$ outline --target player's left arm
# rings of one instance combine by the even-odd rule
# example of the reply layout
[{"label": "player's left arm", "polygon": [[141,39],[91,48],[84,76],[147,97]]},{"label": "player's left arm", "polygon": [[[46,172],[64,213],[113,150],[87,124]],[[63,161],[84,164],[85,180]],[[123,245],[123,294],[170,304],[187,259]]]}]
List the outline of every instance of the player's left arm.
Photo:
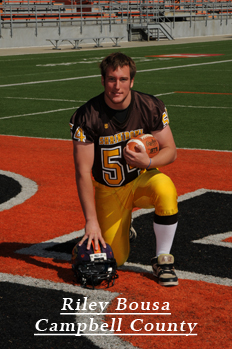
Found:
[{"label": "player's left arm", "polygon": [[151,132],[152,134],[157,140],[158,141],[160,150],[158,154],[151,159],[151,163],[150,168],[161,167],[169,164],[173,162],[174,162],[177,157],[177,152],[175,143],[171,129],[169,125],[162,129],[163,130],[155,131]]},{"label": "player's left arm", "polygon": [[140,152],[135,152],[130,150],[127,145],[124,149],[124,157],[126,161],[130,166],[145,169],[148,167],[150,168],[148,169],[160,167],[167,165],[171,163],[176,160],[177,154],[176,147],[172,133],[169,125],[161,130],[157,131],[151,131],[152,135],[156,138],[159,143],[159,147],[160,149],[159,153],[150,159],[148,155],[145,150],[141,146],[137,145],[137,149]]}]

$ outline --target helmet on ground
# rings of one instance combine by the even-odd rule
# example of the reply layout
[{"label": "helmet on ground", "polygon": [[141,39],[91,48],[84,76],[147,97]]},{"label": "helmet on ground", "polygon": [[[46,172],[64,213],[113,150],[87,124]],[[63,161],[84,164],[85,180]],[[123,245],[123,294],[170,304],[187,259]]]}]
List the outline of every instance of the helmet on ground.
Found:
[{"label": "helmet on ground", "polygon": [[89,250],[87,250],[87,246],[88,240],[85,240],[80,247],[77,243],[74,247],[72,251],[72,268],[77,279],[77,282],[81,284],[84,288],[90,286],[94,289],[95,286],[99,285],[104,282],[105,286],[108,287],[113,286],[115,279],[118,278],[117,271],[116,272],[117,266],[112,249],[107,243],[105,249],[99,241],[98,250],[95,250],[94,242],[93,239]]}]

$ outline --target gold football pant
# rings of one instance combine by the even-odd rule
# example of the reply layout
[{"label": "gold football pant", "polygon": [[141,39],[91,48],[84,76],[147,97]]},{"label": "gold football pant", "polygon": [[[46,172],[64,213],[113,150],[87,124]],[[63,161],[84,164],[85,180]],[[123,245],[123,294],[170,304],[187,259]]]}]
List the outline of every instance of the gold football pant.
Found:
[{"label": "gold football pant", "polygon": [[155,208],[156,215],[163,216],[168,216],[176,214],[178,212],[177,201],[177,195],[175,187],[170,178],[156,169],[152,169],[141,174],[133,181],[124,186],[113,188],[102,185],[94,181],[96,206],[98,219],[104,240],[111,246],[118,266],[122,265],[128,258],[130,250],[129,233],[131,222],[131,215],[134,207],[143,208]]}]

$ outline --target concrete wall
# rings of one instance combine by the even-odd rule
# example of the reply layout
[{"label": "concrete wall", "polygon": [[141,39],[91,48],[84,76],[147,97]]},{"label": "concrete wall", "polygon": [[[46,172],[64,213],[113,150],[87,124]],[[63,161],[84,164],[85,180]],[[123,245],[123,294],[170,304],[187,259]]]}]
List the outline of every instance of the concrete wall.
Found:
[{"label": "concrete wall", "polygon": [[[37,34],[35,27],[13,27],[12,36],[10,28],[1,28],[0,48],[26,47],[37,46],[51,46],[50,42],[46,41],[46,39],[55,39],[78,38],[90,38],[98,36],[102,37],[113,36],[124,36],[124,39],[121,41],[128,41],[127,26],[118,24],[111,25],[111,31],[109,25],[104,25],[101,27],[100,25],[88,26],[83,26],[82,34],[79,26],[71,25],[66,24],[61,26],[43,26],[37,28]],[[84,43],[93,43],[94,46],[94,41],[90,39],[86,39]],[[111,39],[107,38],[103,42],[112,42]],[[67,45],[67,42],[62,44],[63,45]]]},{"label": "concrete wall", "polygon": [[205,36],[221,35],[232,34],[232,19],[228,19],[228,21],[224,20],[222,22],[218,19],[213,19],[215,20],[208,20],[206,24],[205,20],[201,21],[193,21],[190,23],[189,21],[185,22],[175,22],[174,24],[174,28],[172,28],[172,34],[174,38],[190,37]]},{"label": "concrete wall", "polygon": [[[52,46],[46,39],[51,39],[80,38],[89,38],[97,36],[124,36],[123,41],[128,41],[128,37],[127,24],[112,24],[110,29],[110,25],[103,25],[103,26],[96,24],[92,26],[89,25],[83,26],[82,34],[80,27],[69,23],[65,23],[59,29],[59,26],[52,26],[50,25],[38,27],[36,31],[35,25],[31,25],[31,27],[13,27],[11,37],[11,29],[6,27],[1,29],[0,48],[26,47],[37,46]],[[172,36],[175,38],[179,38],[201,36],[232,34],[232,19],[224,20],[222,22],[218,19],[208,20],[207,25],[205,21],[177,22],[171,24],[172,30]],[[135,35],[131,40],[139,40],[142,39]],[[85,40],[85,43],[94,43],[93,40]],[[104,42],[111,42],[111,39],[105,39]],[[67,43],[63,43],[62,45],[67,45]]]}]

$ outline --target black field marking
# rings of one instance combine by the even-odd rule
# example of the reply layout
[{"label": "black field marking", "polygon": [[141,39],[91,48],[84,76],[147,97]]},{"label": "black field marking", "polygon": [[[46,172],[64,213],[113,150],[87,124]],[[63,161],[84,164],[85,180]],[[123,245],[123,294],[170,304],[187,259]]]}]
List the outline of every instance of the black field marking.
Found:
[{"label": "black field marking", "polygon": [[36,183],[30,179],[18,174],[8,171],[4,171],[0,170],[0,212],[11,208],[24,202],[36,193],[38,189],[38,187]]},{"label": "black field marking", "polygon": [[[203,192],[203,194],[179,202],[179,222],[171,253],[175,256],[175,266],[177,270],[206,275],[211,275],[215,277],[232,279],[232,269],[228,266],[232,265],[232,255],[231,244],[228,243],[228,247],[211,244],[207,244],[197,243],[197,241],[210,235],[215,235],[225,233],[232,231],[232,217],[230,214],[232,203],[232,195],[219,192]],[[138,236],[136,240],[131,245],[131,250],[128,262],[131,263],[145,266],[150,265],[150,260],[155,254],[155,238],[153,230],[153,212],[143,214],[133,219],[133,226],[137,232]],[[43,254],[48,256],[52,253],[60,258],[63,254],[65,260],[68,255],[71,257],[71,251],[73,247],[81,238],[75,239],[70,237],[70,239],[59,243],[51,242],[44,243],[44,247]],[[27,253],[26,249],[22,249],[19,253]],[[27,250],[32,251],[33,246]],[[83,235],[83,230],[82,232],[79,236]]]},{"label": "black field marking", "polygon": [[1,204],[7,201],[16,196],[20,193],[22,188],[19,182],[12,178],[5,175],[0,174],[0,204]]},{"label": "black field marking", "polygon": [[[229,243],[227,247],[194,243],[191,241],[201,239],[209,235],[220,234],[232,231],[232,217],[230,213],[232,205],[232,195],[228,194],[213,192],[207,192],[199,196],[194,197],[179,203],[179,222],[171,253],[175,256],[175,267],[180,270],[219,277],[232,279],[232,269],[228,266],[232,266],[232,250]],[[153,217],[153,213],[148,213],[134,219],[133,225],[137,232],[138,236],[136,240],[131,247],[131,254],[127,262],[145,264],[150,264],[150,257],[155,255],[155,239],[152,225]]]},{"label": "black field marking", "polygon": [[[79,299],[83,302],[83,295],[74,294],[70,292],[66,292],[59,290],[52,290],[6,282],[0,282],[1,292],[0,313],[1,341],[1,349],[18,349],[37,348],[46,349],[57,348],[68,349],[72,348],[91,349],[99,349],[99,347],[93,344],[89,339],[84,336],[78,337],[78,341],[75,336],[71,337],[62,336],[38,337],[32,335],[36,332],[35,326],[36,322],[41,319],[48,319],[50,323],[70,323],[75,322],[75,317],[69,316],[61,317],[60,312],[63,302],[63,297],[68,298]],[[45,328],[45,322],[41,322],[41,328]]]}]

